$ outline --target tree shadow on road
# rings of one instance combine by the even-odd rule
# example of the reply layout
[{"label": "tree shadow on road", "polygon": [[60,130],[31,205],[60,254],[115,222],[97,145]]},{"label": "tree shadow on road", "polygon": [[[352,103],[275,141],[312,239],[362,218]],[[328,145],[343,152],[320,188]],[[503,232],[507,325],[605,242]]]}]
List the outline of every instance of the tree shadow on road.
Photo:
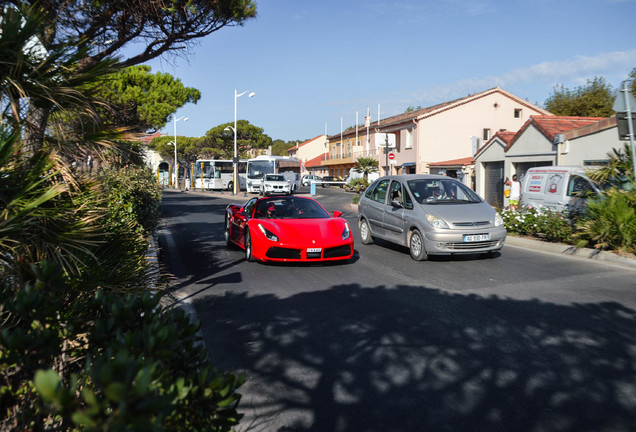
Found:
[{"label": "tree shadow on road", "polygon": [[236,293],[207,297],[195,303],[200,318],[213,325],[205,328],[205,340],[215,365],[246,372],[248,380],[242,390],[245,396],[239,408],[247,415],[237,430],[320,431],[568,431],[635,431],[636,427],[636,312],[613,303],[566,306],[540,302],[458,295],[427,288],[406,286],[365,288],[355,285],[342,285],[326,291],[303,293],[282,299],[269,295],[250,297]]}]

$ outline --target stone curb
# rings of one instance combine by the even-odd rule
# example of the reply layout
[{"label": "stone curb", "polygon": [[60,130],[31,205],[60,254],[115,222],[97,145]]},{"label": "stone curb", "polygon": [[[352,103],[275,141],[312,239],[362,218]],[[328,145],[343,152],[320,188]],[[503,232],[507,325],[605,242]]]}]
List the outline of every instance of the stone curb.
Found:
[{"label": "stone curb", "polygon": [[622,256],[611,252],[588,248],[577,248],[573,246],[559,243],[554,243],[508,235],[505,243],[508,245],[542,251],[573,256],[576,257],[590,259],[598,261],[610,262],[632,267],[636,270],[636,256],[632,257]]}]

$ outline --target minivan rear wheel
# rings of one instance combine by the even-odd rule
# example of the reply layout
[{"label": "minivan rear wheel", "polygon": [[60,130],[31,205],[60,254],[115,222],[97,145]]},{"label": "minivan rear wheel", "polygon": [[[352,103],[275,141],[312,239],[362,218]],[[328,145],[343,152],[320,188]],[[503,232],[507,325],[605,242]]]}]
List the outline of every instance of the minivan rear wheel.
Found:
[{"label": "minivan rear wheel", "polygon": [[428,256],[425,249],[424,244],[423,238],[419,230],[415,229],[410,233],[409,243],[409,247],[410,253],[412,258],[417,261],[421,261],[426,260]]}]

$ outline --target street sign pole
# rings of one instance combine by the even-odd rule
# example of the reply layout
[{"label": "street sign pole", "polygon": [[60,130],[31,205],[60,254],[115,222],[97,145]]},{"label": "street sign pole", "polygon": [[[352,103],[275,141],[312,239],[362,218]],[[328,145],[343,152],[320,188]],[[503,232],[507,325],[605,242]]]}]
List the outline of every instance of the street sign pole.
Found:
[{"label": "street sign pole", "polygon": [[[620,92],[623,93],[622,97],[618,95],[615,101],[613,109],[617,112],[617,123],[624,121],[620,117],[621,113],[625,113],[625,117],[624,119],[627,123],[627,129],[630,142],[635,182],[636,182],[636,155],[634,139],[634,128],[632,116],[632,108],[636,109],[636,105],[634,102],[634,98],[628,87],[628,81],[623,81]],[[617,128],[619,131],[619,139],[623,139],[620,132],[621,127],[617,124]]]},{"label": "street sign pole", "polygon": [[385,148],[386,162],[385,175],[389,175],[389,152],[388,133],[386,133],[385,142]]}]

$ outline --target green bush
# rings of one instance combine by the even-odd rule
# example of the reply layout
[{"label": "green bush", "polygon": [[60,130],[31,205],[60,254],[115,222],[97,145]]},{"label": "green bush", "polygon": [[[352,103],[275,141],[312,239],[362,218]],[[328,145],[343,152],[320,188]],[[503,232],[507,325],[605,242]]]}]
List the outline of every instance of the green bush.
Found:
[{"label": "green bush", "polygon": [[238,423],[240,417],[236,410],[240,397],[236,390],[243,382],[242,378],[216,370],[208,361],[205,347],[201,342],[198,322],[191,322],[182,309],[162,310],[159,304],[159,296],[144,292],[122,294],[99,291],[83,305],[93,313],[93,319],[89,324],[75,321],[70,318],[63,319],[59,311],[64,309],[64,298],[50,293],[63,292],[64,281],[57,265],[46,261],[34,268],[35,279],[26,283],[23,289],[12,290],[3,284],[2,294],[3,314],[8,320],[0,334],[0,401],[3,408],[0,430],[57,430],[116,431],[125,430],[168,431],[228,430]]},{"label": "green bush", "polygon": [[585,214],[580,221],[577,236],[580,246],[591,246],[604,250],[617,250],[629,253],[634,253],[636,249],[636,191],[630,190],[609,189],[603,196],[588,200]]},{"label": "green bush", "polygon": [[160,213],[159,206],[161,199],[161,189],[156,178],[148,168],[130,167],[123,169],[103,172],[100,179],[104,187],[108,200],[108,207],[112,219],[134,220],[136,224],[142,227],[146,233],[151,233],[156,229]]},{"label": "green bush", "polygon": [[575,229],[572,221],[566,212],[562,213],[536,209],[532,208],[522,212],[506,210],[500,211],[508,233],[528,236],[545,239],[546,241],[573,244],[573,238]]},{"label": "green bush", "polygon": [[14,431],[127,430],[187,431],[202,430],[227,431],[240,420],[236,410],[240,397],[236,391],[243,379],[215,369],[208,361],[198,332],[198,323],[191,323],[182,310],[161,310],[158,296],[148,293],[146,252],[149,244],[149,232],[157,225],[160,195],[155,180],[144,170],[130,169],[103,173],[99,182],[89,178],[78,178],[66,183],[52,168],[50,158],[41,154],[26,156],[14,150],[17,143],[16,135],[0,137],[0,315],[0,430]]}]

